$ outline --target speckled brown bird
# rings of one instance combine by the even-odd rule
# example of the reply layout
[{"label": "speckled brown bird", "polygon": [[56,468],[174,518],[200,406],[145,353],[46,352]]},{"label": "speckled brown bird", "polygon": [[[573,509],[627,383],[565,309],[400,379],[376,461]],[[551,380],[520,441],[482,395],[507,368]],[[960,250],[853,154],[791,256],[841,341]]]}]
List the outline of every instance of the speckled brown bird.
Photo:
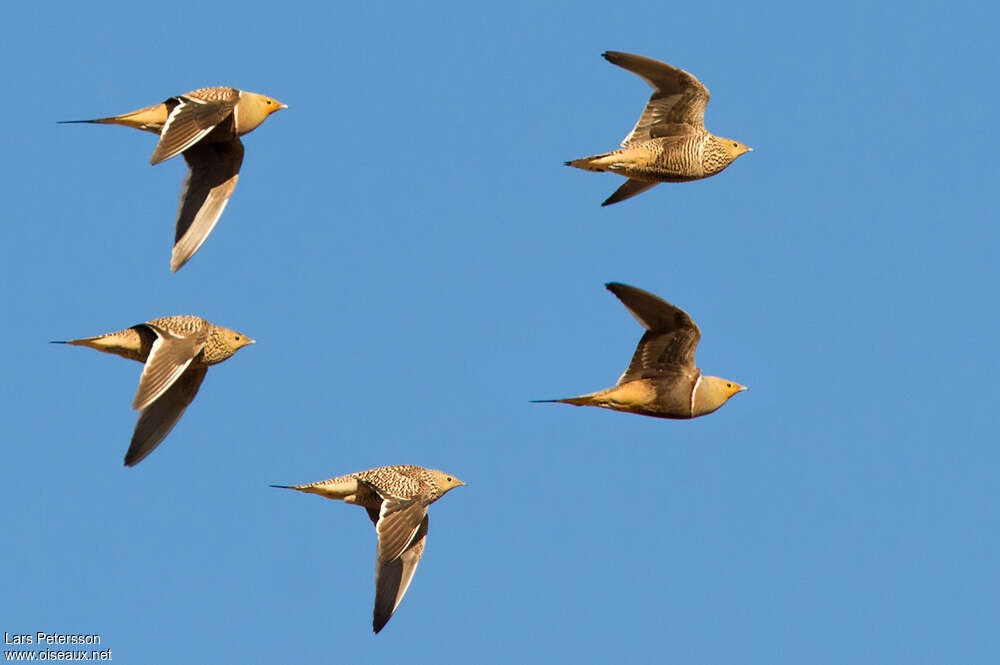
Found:
[{"label": "speckled brown bird", "polygon": [[245,150],[239,137],[255,130],[271,113],[288,107],[269,97],[228,87],[218,86],[196,90],[170,98],[162,103],[121,115],[93,120],[64,121],[68,123],[117,124],[158,134],[160,139],[151,157],[151,164],[158,164],[182,152],[189,169],[181,191],[170,270],[176,271],[186,263],[200,247],[216,224],[236,186]]},{"label": "speckled brown bird", "polygon": [[398,465],[377,468],[304,485],[292,486],[272,485],[276,487],[297,490],[364,507],[375,526],[378,536],[375,581],[375,600],[373,618],[373,632],[378,633],[390,619],[406,592],[424,550],[428,526],[427,507],[452,489],[466,484],[454,476],[443,472],[412,465]]},{"label": "speckled brown bird", "polygon": [[594,406],[661,418],[689,419],[715,412],[736,393],[746,390],[745,386],[726,379],[704,375],[695,365],[694,357],[701,331],[685,312],[656,296],[640,289],[619,283],[609,283],[605,287],[618,297],[629,311],[647,331],[641,339],[629,365],[614,387],[577,397],[552,400],[535,400],[539,402],[559,402],[582,406]]},{"label": "speckled brown bird", "polygon": [[255,342],[245,335],[213,324],[197,316],[182,315],[159,318],[119,331],[98,336],[54,343],[82,346],[145,363],[132,407],[140,413],[124,462],[126,466],[133,466],[145,458],[167,436],[196,395],[209,367],[230,358],[239,349]]},{"label": "speckled brown bird", "polygon": [[641,56],[611,51],[602,54],[608,61],[640,76],[652,87],[654,91],[635,126],[622,142],[623,149],[566,162],[570,166],[590,171],[608,171],[627,177],[627,181],[601,204],[605,206],[633,197],[662,182],[685,182],[709,177],[720,172],[741,155],[753,150],[738,141],[712,135],[705,129],[703,117],[710,94],[697,78],[687,72],[656,60]]}]

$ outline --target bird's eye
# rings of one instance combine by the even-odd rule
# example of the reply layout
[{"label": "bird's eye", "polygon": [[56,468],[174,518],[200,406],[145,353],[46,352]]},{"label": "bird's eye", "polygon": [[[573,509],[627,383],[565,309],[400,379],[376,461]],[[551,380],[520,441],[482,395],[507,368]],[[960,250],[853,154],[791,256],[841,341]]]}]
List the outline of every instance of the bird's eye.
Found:
[{"label": "bird's eye", "polygon": [[727,388],[731,388],[732,386],[732,384],[731,383],[727,383],[726,386]]},{"label": "bird's eye", "polygon": [[446,480],[448,482],[452,482],[452,478],[451,477],[447,477]]},{"label": "bird's eye", "polygon": [[236,335],[238,336],[235,336],[235,340],[238,341],[240,340],[240,336]]},{"label": "bird's eye", "polygon": [[267,100],[268,101],[266,102],[269,106],[272,103],[271,100]]},{"label": "bird's eye", "polygon": [[738,147],[738,144],[734,142],[732,145],[734,146],[732,147]]}]

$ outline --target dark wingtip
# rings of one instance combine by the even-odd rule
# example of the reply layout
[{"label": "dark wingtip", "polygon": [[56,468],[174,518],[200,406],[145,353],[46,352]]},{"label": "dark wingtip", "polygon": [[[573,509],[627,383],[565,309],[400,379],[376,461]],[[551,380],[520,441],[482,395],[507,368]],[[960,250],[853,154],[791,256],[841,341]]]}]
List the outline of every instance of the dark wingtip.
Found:
[{"label": "dark wingtip", "polygon": [[52,340],[54,341],[49,341],[50,344],[67,344],[68,342],[69,341]]},{"label": "dark wingtip", "polygon": [[272,484],[268,486],[274,488],[290,489],[294,489],[294,487],[293,486],[289,486]]},{"label": "dark wingtip", "polygon": [[133,467],[145,459],[156,447],[155,445],[152,447],[143,451],[135,451],[130,447],[125,456],[124,461],[124,465],[127,467]]},{"label": "dark wingtip", "polygon": [[96,120],[71,120],[69,121],[56,121],[56,124],[77,124],[92,123],[96,123]]},{"label": "dark wingtip", "polygon": [[572,161],[566,161],[562,163],[567,166],[571,166],[572,165]]},{"label": "dark wingtip", "polygon": [[374,634],[378,634],[385,626],[391,616],[382,618],[375,616],[373,620],[373,628]]},{"label": "dark wingtip", "polygon": [[539,400],[530,400],[530,403],[554,403],[559,402],[562,400],[556,399],[541,399]]},{"label": "dark wingtip", "polygon": [[610,282],[605,285],[606,289],[616,296],[620,300],[624,303],[626,298],[630,295],[644,295],[651,296],[659,300],[659,298],[653,294],[633,286],[627,284],[614,282]]}]

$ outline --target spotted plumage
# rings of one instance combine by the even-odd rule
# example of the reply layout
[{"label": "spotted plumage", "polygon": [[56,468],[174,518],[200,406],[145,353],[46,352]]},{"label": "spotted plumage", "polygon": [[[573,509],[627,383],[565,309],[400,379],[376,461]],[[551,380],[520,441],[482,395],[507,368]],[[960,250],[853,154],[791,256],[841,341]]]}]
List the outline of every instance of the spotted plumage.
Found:
[{"label": "spotted plumage", "polygon": [[126,466],[133,466],[150,454],[169,433],[196,395],[209,367],[228,359],[238,350],[254,341],[245,335],[213,324],[197,316],[182,315],[158,318],[126,329],[102,335],[56,343],[82,346],[145,363],[132,406],[140,412],[125,460]]},{"label": "spotted plumage", "polygon": [[690,419],[714,412],[734,395],[747,388],[732,381],[703,374],[695,365],[695,351],[700,339],[700,330],[685,312],[650,293],[624,284],[610,283],[605,287],[615,294],[646,331],[640,341],[629,365],[614,387],[577,397],[551,400],[535,400],[539,402],[559,402],[582,406],[592,406],[656,417],[674,419]]},{"label": "spotted plumage", "polygon": [[407,590],[424,550],[428,525],[427,507],[452,489],[465,484],[454,476],[443,472],[410,465],[398,465],[381,467],[313,483],[295,486],[273,485],[339,500],[365,508],[376,529],[378,536],[376,563],[373,629],[376,634],[384,627],[400,603]]},{"label": "spotted plumage", "polygon": [[709,100],[709,92],[693,75],[664,63],[641,56],[617,52],[607,52],[602,55],[610,62],[638,75],[650,85],[654,91],[635,126],[622,142],[623,149],[566,162],[570,166],[591,171],[609,171],[629,178],[614,194],[601,204],[606,206],[633,197],[662,182],[685,182],[709,177],[720,172],[741,155],[752,149],[737,141],[712,135],[705,128],[703,120],[705,108]]},{"label": "spotted plumage", "polygon": [[189,169],[181,191],[170,270],[176,271],[187,262],[200,247],[216,224],[235,188],[244,155],[244,149],[239,137],[255,129],[272,113],[288,107],[269,97],[224,86],[217,86],[196,90],[169,98],[162,103],[118,116],[76,122],[121,125],[158,134],[160,139],[151,157],[151,164],[157,164],[182,153]]}]

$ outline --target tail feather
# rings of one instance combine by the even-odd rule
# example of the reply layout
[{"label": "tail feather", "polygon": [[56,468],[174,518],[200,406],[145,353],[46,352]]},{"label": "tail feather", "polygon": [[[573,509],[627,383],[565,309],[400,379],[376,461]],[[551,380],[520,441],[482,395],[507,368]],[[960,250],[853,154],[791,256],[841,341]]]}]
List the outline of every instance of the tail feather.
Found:
[{"label": "tail feather", "polygon": [[95,119],[60,121],[56,124],[78,124],[82,123],[99,124],[115,124],[159,134],[169,115],[169,111],[165,102],[157,105],[142,108],[131,112],[116,116]]},{"label": "tail feather", "polygon": [[531,403],[564,403],[579,406],[588,405],[592,404],[591,395],[585,395],[581,396],[568,398],[554,399],[531,400]]},{"label": "tail feather", "polygon": [[61,341],[54,341],[50,343],[54,343],[78,346],[83,346],[97,350],[104,351],[105,349],[101,347],[100,340],[105,336],[96,336],[93,337]]},{"label": "tail feather", "polygon": [[97,336],[95,337],[85,338],[70,340],[59,340],[49,341],[53,344],[60,344],[86,347],[101,351],[105,351],[107,349],[102,348],[98,340],[101,340],[103,336]]},{"label": "tail feather", "polygon": [[585,170],[598,172],[607,171],[606,164],[602,163],[603,160],[613,153],[605,153],[601,154],[564,162],[565,165]]}]

